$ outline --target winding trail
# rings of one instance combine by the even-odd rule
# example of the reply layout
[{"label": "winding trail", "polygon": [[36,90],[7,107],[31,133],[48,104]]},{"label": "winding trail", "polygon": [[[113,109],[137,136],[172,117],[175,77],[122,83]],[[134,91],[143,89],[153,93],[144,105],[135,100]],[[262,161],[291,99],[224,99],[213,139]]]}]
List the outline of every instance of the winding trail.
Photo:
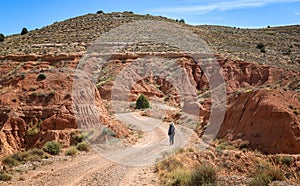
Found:
[{"label": "winding trail", "polygon": [[19,173],[15,176],[11,182],[4,183],[10,185],[82,185],[145,185],[160,185],[155,174],[149,169],[156,161],[161,159],[167,154],[173,153],[178,149],[186,144],[193,132],[193,131],[184,127],[178,126],[176,128],[175,145],[171,146],[170,147],[167,134],[168,124],[164,123],[160,120],[152,118],[140,116],[139,113],[122,113],[115,116],[121,121],[130,127],[135,128],[144,132],[143,136],[135,145],[119,148],[113,150],[103,149],[94,144],[92,152],[80,154],[73,158],[68,158],[64,161],[58,161],[51,164],[38,167],[36,169],[25,172]]}]

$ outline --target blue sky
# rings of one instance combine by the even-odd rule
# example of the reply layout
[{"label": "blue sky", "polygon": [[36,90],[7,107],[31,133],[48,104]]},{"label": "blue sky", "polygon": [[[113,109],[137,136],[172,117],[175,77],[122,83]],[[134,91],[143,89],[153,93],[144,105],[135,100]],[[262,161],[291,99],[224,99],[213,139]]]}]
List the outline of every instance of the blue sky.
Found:
[{"label": "blue sky", "polygon": [[62,21],[66,19],[89,13],[94,13],[101,9],[105,12],[128,11],[132,11],[139,14],[145,14],[160,15],[175,19],[179,19],[183,18],[188,24],[209,24],[242,27],[248,27],[252,28],[257,27],[276,26],[281,25],[300,24],[300,0],[171,0],[150,0],[126,0],[111,0],[109,1],[99,0],[25,0],[1,0],[0,23],[0,33],[7,35],[19,33],[24,26],[30,30],[52,24],[54,21]]}]

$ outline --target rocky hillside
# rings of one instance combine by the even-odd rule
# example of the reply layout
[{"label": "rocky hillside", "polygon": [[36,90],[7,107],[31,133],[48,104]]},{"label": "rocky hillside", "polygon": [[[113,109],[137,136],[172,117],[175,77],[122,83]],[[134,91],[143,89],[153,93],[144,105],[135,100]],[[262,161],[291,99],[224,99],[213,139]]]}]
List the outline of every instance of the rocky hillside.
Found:
[{"label": "rocky hillside", "polygon": [[[181,25],[197,34],[212,48],[219,63],[226,83],[228,98],[228,109],[219,136],[234,140],[239,139],[247,141],[249,148],[261,150],[266,153],[300,153],[299,139],[300,129],[300,96],[300,75],[299,71],[300,61],[300,26],[293,26],[258,29],[244,29],[216,26],[190,26],[162,17],[136,15],[129,12],[104,14],[89,14],[53,24],[30,32],[24,35],[14,35],[6,37],[5,41],[0,43],[0,140],[0,154],[10,153],[34,146],[40,146],[47,141],[56,140],[68,146],[72,143],[72,134],[78,130],[78,121],[88,124],[94,122],[84,118],[76,118],[73,114],[81,108],[88,115],[93,115],[88,107],[73,109],[72,104],[78,100],[71,96],[73,83],[76,78],[74,72],[81,58],[92,43],[102,34],[120,25],[137,20],[161,20]],[[203,133],[203,129],[207,124],[209,118],[211,103],[208,81],[199,65],[191,58],[183,54],[175,47],[168,46],[163,43],[149,43],[137,43],[125,49],[122,54],[115,55],[98,73],[99,77],[94,86],[96,105],[102,114],[94,119],[101,121],[120,136],[128,136],[129,132],[125,127],[112,119],[109,104],[111,96],[111,91],[116,75],[124,68],[140,57],[138,53],[142,52],[157,56],[172,58],[187,71],[192,84],[197,89],[199,103],[203,106],[200,113],[201,123],[197,129],[199,136]],[[171,106],[179,107],[180,103],[178,93],[167,80],[150,77],[136,83],[130,93],[129,101],[134,101],[139,94],[143,93],[148,96],[150,100],[158,100]],[[175,113],[171,119],[176,119],[180,113]],[[137,53],[137,55],[127,55],[126,52]],[[275,134],[277,141],[271,141]]]},{"label": "rocky hillside", "polygon": [[[183,25],[199,35],[217,53],[226,55],[235,60],[238,59],[246,61],[255,62],[262,64],[267,64],[290,68],[294,67],[298,68],[300,61],[300,41],[299,37],[300,25],[277,27],[273,27],[258,29],[246,29],[218,26],[203,25],[197,26]],[[122,24],[140,20],[161,20],[174,23],[177,21],[163,17],[159,17],[148,15],[137,15],[130,12],[125,12],[121,13],[95,14],[89,14],[60,22],[56,22],[51,25],[31,31],[27,34],[23,35],[14,35],[6,37],[5,41],[0,44],[0,55],[37,54],[62,53],[77,52],[85,52],[87,47],[98,38],[102,34]],[[263,45],[264,50],[256,48],[259,44]]]},{"label": "rocky hillside", "polygon": [[102,34],[122,24],[128,23],[133,21],[149,19],[150,20],[163,20],[172,21],[162,17],[144,16],[134,14],[127,12],[122,13],[98,14],[88,14],[83,16],[77,17],[60,22],[53,23],[52,25],[46,26],[40,29],[30,31],[27,35],[15,35],[9,36],[0,44],[1,51],[0,55],[5,55],[36,54],[41,55],[53,53],[85,52],[88,46],[92,44]]}]

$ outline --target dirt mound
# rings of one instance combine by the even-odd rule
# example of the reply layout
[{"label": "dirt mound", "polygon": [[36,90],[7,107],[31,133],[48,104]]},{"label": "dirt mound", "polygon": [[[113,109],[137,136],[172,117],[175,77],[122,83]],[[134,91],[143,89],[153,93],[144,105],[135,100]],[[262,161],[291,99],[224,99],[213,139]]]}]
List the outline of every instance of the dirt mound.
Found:
[{"label": "dirt mound", "polygon": [[265,153],[300,153],[300,142],[299,138],[300,132],[300,116],[299,111],[300,109],[299,96],[293,92],[287,92],[280,90],[263,89],[246,93],[240,95],[230,104],[225,116],[224,122],[218,135],[221,138],[227,137],[232,140],[238,139],[240,138],[249,142],[249,147],[259,150]]}]

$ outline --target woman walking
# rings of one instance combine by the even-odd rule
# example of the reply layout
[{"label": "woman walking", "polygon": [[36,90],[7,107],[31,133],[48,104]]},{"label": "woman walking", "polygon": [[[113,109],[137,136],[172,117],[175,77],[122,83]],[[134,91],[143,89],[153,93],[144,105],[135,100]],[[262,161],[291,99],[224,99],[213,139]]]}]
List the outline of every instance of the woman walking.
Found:
[{"label": "woman walking", "polygon": [[168,132],[170,145],[173,145],[174,143],[175,129],[174,123],[172,121],[169,126],[169,128]]}]

